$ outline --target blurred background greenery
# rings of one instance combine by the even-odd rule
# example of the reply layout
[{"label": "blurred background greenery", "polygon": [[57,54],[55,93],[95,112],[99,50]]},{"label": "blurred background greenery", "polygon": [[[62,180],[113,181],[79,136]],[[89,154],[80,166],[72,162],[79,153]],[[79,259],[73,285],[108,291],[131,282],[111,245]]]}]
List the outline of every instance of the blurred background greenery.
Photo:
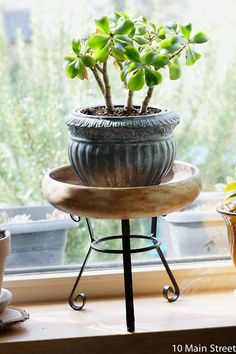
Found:
[{"label": "blurred background greenery", "polygon": [[[0,0],[1,15],[0,20],[0,149],[0,203],[15,205],[36,202],[44,203],[41,188],[42,177],[46,171],[61,164],[68,163],[67,154],[68,133],[64,121],[65,115],[78,106],[100,103],[102,99],[92,77],[85,83],[67,79],[63,67],[63,58],[70,50],[71,39],[85,34],[93,29],[93,18],[103,14],[108,14],[115,9],[124,10],[137,15],[146,15],[155,22],[172,20],[192,22],[195,30],[203,28],[211,38],[206,47],[202,46],[203,58],[192,68],[184,67],[182,79],[176,82],[166,81],[160,91],[157,89],[151,103],[155,105],[168,106],[180,114],[182,121],[176,130],[177,148],[177,158],[198,165],[201,171],[204,190],[213,190],[216,183],[224,182],[226,176],[231,174],[236,162],[236,144],[235,140],[236,123],[235,114],[236,102],[235,98],[236,82],[235,48],[232,39],[236,34],[234,23],[234,15],[236,11],[236,4],[234,0],[229,0],[224,4],[219,0],[183,0],[179,1],[143,0],[118,1],[106,0],[95,1],[75,0],[68,1],[62,0],[6,0]],[[75,262],[87,246],[81,235],[85,235],[85,224],[80,224],[80,232],[76,235],[70,233],[66,251],[67,262]],[[98,234],[119,233],[119,222],[94,221]],[[116,69],[110,64],[115,102],[122,103],[124,99],[120,84],[115,81]],[[21,24],[14,29],[14,23],[23,11],[25,17]],[[142,93],[135,95],[135,103],[139,104]],[[140,226],[140,221],[133,224],[134,229]]]}]

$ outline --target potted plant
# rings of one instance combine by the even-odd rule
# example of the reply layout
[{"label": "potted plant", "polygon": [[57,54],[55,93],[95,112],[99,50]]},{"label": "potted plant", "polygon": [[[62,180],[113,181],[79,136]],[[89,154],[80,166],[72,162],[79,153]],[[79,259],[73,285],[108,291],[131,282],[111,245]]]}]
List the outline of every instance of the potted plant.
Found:
[{"label": "potted plant", "polygon": [[1,228],[11,231],[12,252],[7,261],[7,270],[13,269],[62,265],[64,258],[64,251],[67,238],[67,229],[77,227],[76,223],[69,219],[67,215],[56,210],[52,207],[48,205],[42,206],[31,206],[1,207],[0,210],[0,222]]},{"label": "potted plant", "polygon": [[223,217],[225,221],[227,228],[228,236],[230,247],[231,257],[235,267],[236,265],[236,180],[232,180],[225,186],[224,190],[227,194],[226,199],[225,197],[224,203],[218,206],[217,210]]},{"label": "potted plant", "polygon": [[228,247],[227,236],[223,220],[217,213],[215,209],[216,204],[222,199],[222,193],[216,192],[204,192],[190,205],[186,208],[180,211],[172,213],[165,217],[169,227],[169,240],[168,256],[173,258],[177,257],[216,256],[223,256],[225,257],[229,255]]},{"label": "potted plant", "polygon": [[3,279],[5,267],[6,259],[10,253],[11,243],[11,236],[9,232],[10,231],[0,230],[0,313],[4,311],[4,310],[10,302],[12,298],[11,292],[6,289],[3,289],[2,286]]},{"label": "potted plant", "polygon": [[[94,77],[105,101],[104,105],[77,109],[65,119],[71,136],[68,152],[70,162],[83,182],[88,185],[101,186],[137,186],[158,184],[168,172],[174,160],[176,148],[173,133],[174,128],[179,122],[179,116],[168,108],[149,106],[155,86],[162,84],[162,72],[168,69],[170,80],[178,80],[181,75],[181,69],[180,56],[185,53],[186,65],[191,66],[202,56],[193,49],[194,45],[205,43],[208,39],[205,33],[200,31],[192,35],[192,24],[178,24],[174,22],[157,26],[142,16],[133,20],[128,14],[115,11],[110,18],[106,16],[95,20],[96,30],[85,39],[73,39],[72,44],[73,53],[65,57],[67,75],[71,78],[88,79],[90,74]],[[112,96],[108,63],[111,60],[119,72],[120,78],[127,93],[126,103],[122,105],[114,105]],[[141,90],[144,86],[148,87],[140,105],[133,105],[134,92]]]}]

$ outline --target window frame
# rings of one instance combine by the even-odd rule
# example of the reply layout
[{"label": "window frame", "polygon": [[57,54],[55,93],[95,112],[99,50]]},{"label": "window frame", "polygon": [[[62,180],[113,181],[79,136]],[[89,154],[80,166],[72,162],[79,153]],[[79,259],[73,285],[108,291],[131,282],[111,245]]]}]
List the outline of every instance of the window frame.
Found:
[{"label": "window frame", "polygon": [[[9,275],[4,278],[3,286],[13,292],[14,303],[44,302],[51,301],[67,301],[78,272],[72,272],[64,272],[40,274],[14,275]],[[198,262],[180,264],[172,264],[171,268],[182,293],[195,293],[207,291],[221,291],[232,290],[236,285],[236,272],[230,260],[220,261]],[[78,291],[86,293],[87,297],[99,299],[99,298],[120,297],[124,295],[123,284],[123,269],[104,269],[102,270],[95,270],[85,271],[81,279]],[[161,295],[164,284],[172,285],[163,267],[159,266],[151,266],[133,267],[134,292],[136,296],[157,295]]]}]

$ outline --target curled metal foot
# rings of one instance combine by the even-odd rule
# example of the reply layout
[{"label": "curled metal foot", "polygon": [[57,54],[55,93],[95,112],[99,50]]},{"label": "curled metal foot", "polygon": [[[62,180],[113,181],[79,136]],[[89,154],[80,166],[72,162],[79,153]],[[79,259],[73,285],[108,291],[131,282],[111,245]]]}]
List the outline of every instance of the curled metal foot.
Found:
[{"label": "curled metal foot", "polygon": [[[72,309],[77,310],[77,311],[82,310],[83,307],[85,306],[86,302],[87,299],[85,294],[83,293],[79,293],[81,294],[77,295],[75,299],[74,299],[70,297],[69,300],[69,305],[70,305]],[[82,301],[82,304],[80,305],[77,304],[78,301]]]},{"label": "curled metal foot", "polygon": [[[77,288],[82,275],[87,261],[91,252],[92,249],[91,246],[90,247],[85,258],[79,273],[72,289],[68,302],[72,309],[77,310],[81,310],[84,306],[86,302],[86,296],[84,293],[80,293],[77,295],[75,295],[76,293]],[[83,301],[81,305],[76,304],[79,302],[79,300]]]},{"label": "curled metal foot", "polygon": [[174,290],[173,289],[171,286],[167,285],[166,284],[163,288],[163,294],[164,298],[166,298],[169,302],[173,302],[177,300],[179,296],[180,292],[179,293],[179,288],[178,288]]},{"label": "curled metal foot", "polygon": [[70,218],[75,222],[77,223],[80,222],[81,218],[79,216],[75,216],[71,214],[70,213]]},{"label": "curled metal foot", "polygon": [[[160,247],[161,243],[158,243],[156,249],[168,275],[172,283],[172,286],[166,285],[164,286],[163,291],[163,295],[169,302],[173,302],[177,300],[180,294],[180,291],[178,285],[172,272],[164,255]],[[157,217],[153,217],[152,220],[151,230],[154,237],[157,237],[156,231],[157,227]]]}]

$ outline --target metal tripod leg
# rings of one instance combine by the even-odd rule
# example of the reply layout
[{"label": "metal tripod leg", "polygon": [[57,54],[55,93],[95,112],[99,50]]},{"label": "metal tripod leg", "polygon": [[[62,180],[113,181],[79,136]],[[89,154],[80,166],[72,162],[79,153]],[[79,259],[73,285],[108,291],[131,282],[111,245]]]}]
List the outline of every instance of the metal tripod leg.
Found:
[{"label": "metal tripod leg", "polygon": [[[75,310],[81,310],[84,306],[86,302],[86,295],[83,293],[79,293],[79,294],[75,296],[76,290],[82,275],[86,264],[92,249],[91,246],[88,251],[82,266],[80,270],[79,274],[72,289],[71,293],[69,297],[69,305]],[[78,306],[76,303],[79,299],[82,300],[82,305]]]},{"label": "metal tripod leg", "polygon": [[122,236],[123,258],[124,279],[125,293],[126,315],[127,330],[130,332],[134,332],[135,328],[134,321],[135,323],[134,312],[133,296],[132,273],[131,257],[130,242],[130,227],[129,220],[122,220],[121,225],[122,223]]},{"label": "metal tripod leg", "polygon": [[[76,297],[76,291],[80,280],[82,275],[88,259],[92,249],[91,244],[94,240],[94,237],[92,228],[90,220],[86,217],[86,221],[89,233],[91,243],[88,251],[76,280],[72,289],[71,293],[69,297],[69,305],[75,310],[81,310],[84,306],[86,302],[86,295],[83,293],[79,293]],[[76,222],[80,222],[80,217],[76,217],[72,215],[71,214],[71,219]],[[79,299],[82,301],[82,305],[77,305],[76,303]]]},{"label": "metal tripod leg", "polygon": [[[156,249],[162,262],[171,281],[173,286],[165,285],[163,289],[163,295],[169,302],[173,302],[177,300],[180,294],[180,290],[171,270],[170,270],[169,266],[161,249],[160,246],[156,248]],[[153,217],[152,220],[151,232],[154,237],[157,237],[156,233],[157,225],[157,217]]]}]

